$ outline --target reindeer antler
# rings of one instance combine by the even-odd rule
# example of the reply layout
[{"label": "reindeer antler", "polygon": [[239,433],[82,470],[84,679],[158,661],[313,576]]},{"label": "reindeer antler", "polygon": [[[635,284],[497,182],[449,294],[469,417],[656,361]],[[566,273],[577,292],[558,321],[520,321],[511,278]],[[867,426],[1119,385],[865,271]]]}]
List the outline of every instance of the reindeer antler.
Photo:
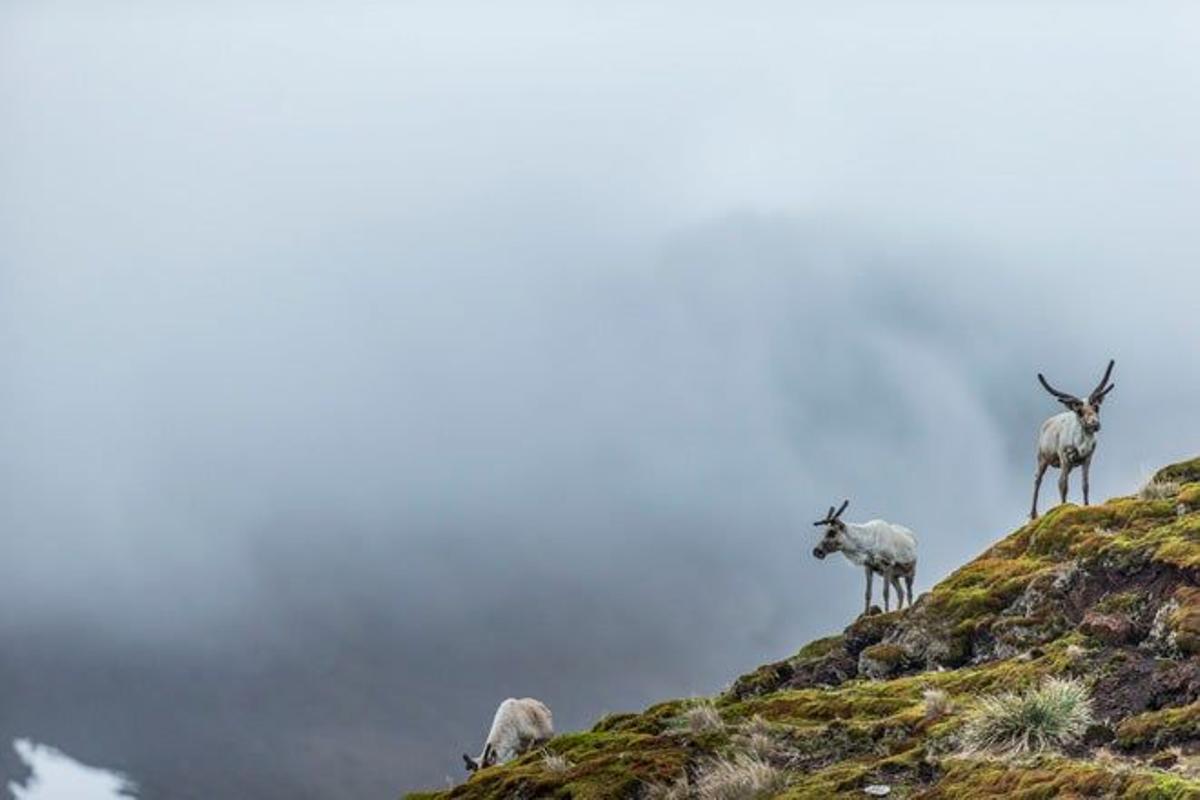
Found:
[{"label": "reindeer antler", "polygon": [[840,507],[835,510],[835,506],[830,506],[824,519],[814,522],[813,525],[818,526],[826,525],[836,521],[845,510],[850,502],[847,498]]},{"label": "reindeer antler", "polygon": [[1065,402],[1071,402],[1069,401],[1079,402],[1079,399],[1073,395],[1056,389],[1049,384],[1042,373],[1037,374],[1038,379],[1045,389],[1059,400]]},{"label": "reindeer antler", "polygon": [[1103,377],[1099,383],[1089,396],[1089,402],[1094,403],[1102,400],[1105,395],[1115,387],[1115,384],[1106,386],[1115,365],[1115,360],[1110,359]]},{"label": "reindeer antler", "polygon": [[850,500],[846,499],[841,506],[833,516],[832,519],[837,520],[848,506]]}]

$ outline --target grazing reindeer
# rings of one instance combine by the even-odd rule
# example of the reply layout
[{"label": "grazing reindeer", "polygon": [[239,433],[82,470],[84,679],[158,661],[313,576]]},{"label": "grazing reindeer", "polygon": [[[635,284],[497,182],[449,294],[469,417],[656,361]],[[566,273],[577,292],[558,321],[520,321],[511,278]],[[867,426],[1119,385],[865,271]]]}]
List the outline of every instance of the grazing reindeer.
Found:
[{"label": "grazing reindeer", "polygon": [[1037,442],[1037,463],[1030,519],[1038,518],[1037,504],[1040,485],[1047,468],[1052,466],[1060,470],[1058,485],[1061,502],[1066,503],[1069,475],[1074,466],[1082,467],[1082,488],[1084,505],[1089,505],[1089,488],[1090,465],[1097,443],[1096,434],[1101,430],[1099,411],[1104,398],[1116,386],[1107,382],[1116,363],[1111,359],[1101,380],[1085,401],[1056,389],[1049,384],[1040,372],[1037,377],[1045,389],[1069,409],[1051,417],[1042,424]]},{"label": "grazing reindeer", "polygon": [[466,769],[471,772],[508,761],[549,740],[553,735],[553,724],[551,710],[541,701],[531,698],[514,699],[510,697],[501,703],[496,712],[480,758],[474,759],[463,753]]},{"label": "grazing reindeer", "polygon": [[828,554],[839,551],[851,562],[865,567],[866,589],[864,614],[869,612],[872,598],[873,578],[877,572],[883,579],[883,592],[885,611],[890,610],[889,584],[895,587],[898,595],[898,609],[904,607],[905,593],[899,581],[902,577],[907,588],[907,602],[910,607],[913,601],[912,587],[917,559],[915,534],[907,528],[876,519],[860,524],[841,522],[840,517],[849,504],[848,499],[835,511],[832,505],[824,519],[814,522],[814,526],[826,526],[826,532],[820,543],[812,552],[817,559],[824,559]]}]

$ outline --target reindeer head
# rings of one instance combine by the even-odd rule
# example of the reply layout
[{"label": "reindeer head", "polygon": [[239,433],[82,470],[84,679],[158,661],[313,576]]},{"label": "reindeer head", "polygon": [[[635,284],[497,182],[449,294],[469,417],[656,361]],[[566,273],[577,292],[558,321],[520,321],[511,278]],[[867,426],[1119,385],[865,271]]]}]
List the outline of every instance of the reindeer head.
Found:
[{"label": "reindeer head", "polygon": [[1049,384],[1040,372],[1038,378],[1044,388],[1069,409],[1076,414],[1084,430],[1088,433],[1093,434],[1099,431],[1101,427],[1099,416],[1100,407],[1105,397],[1116,385],[1107,383],[1116,362],[1110,360],[1103,377],[1095,389],[1091,392],[1086,401],[1074,396],[1056,389]]},{"label": "reindeer head", "polygon": [[825,533],[820,543],[812,551],[814,556],[819,559],[823,559],[829,554],[836,552],[842,548],[842,537],[846,529],[845,523],[840,521],[840,517],[847,507],[849,502],[848,498],[836,511],[831,505],[824,519],[814,522],[814,526],[827,526]]},{"label": "reindeer head", "polygon": [[473,772],[488,767],[493,766],[497,760],[497,756],[495,748],[489,743],[485,745],[482,756],[477,760],[464,753],[462,757],[468,772]]}]

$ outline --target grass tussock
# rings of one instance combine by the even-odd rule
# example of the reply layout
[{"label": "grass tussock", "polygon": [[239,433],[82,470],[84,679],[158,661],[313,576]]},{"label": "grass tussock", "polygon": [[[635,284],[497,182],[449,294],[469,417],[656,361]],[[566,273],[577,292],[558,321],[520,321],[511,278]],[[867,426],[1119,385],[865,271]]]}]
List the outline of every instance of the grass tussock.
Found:
[{"label": "grass tussock", "polygon": [[787,781],[786,773],[757,757],[743,755],[730,760],[716,761],[701,773],[696,782],[696,794],[699,800],[758,800],[769,797],[785,788]]},{"label": "grass tussock", "polygon": [[672,784],[655,784],[647,787],[642,796],[644,800],[689,800],[692,796],[692,787],[691,783],[685,774]]},{"label": "grass tussock", "polygon": [[683,722],[689,732],[696,735],[714,732],[724,731],[724,723],[720,714],[714,703],[710,700],[701,700],[694,703],[685,710],[682,715]]},{"label": "grass tussock", "polygon": [[757,756],[742,754],[729,759],[712,761],[701,768],[693,780],[685,775],[672,784],[649,786],[644,794],[645,800],[765,800],[786,789],[788,774]]},{"label": "grass tussock", "polygon": [[954,704],[947,692],[941,689],[931,688],[923,691],[924,711],[924,718],[928,723],[944,718],[953,712]]},{"label": "grass tussock", "polygon": [[983,697],[970,713],[963,731],[963,742],[968,752],[988,752],[1003,756],[1013,757],[1060,749],[1079,741],[1093,720],[1090,693],[1085,684],[1078,680],[1050,678],[1038,686],[1019,693],[1011,692]]},{"label": "grass tussock", "polygon": [[544,770],[552,774],[563,774],[570,771],[575,765],[564,755],[547,752],[543,754],[542,766]]},{"label": "grass tussock", "polygon": [[760,715],[756,715],[742,724],[732,740],[737,747],[749,755],[773,763],[787,760],[794,753],[780,741],[778,730]]},{"label": "grass tussock", "polygon": [[1143,500],[1162,500],[1174,498],[1178,495],[1181,489],[1181,484],[1172,480],[1162,480],[1152,479],[1141,487],[1138,493],[1138,497]]}]

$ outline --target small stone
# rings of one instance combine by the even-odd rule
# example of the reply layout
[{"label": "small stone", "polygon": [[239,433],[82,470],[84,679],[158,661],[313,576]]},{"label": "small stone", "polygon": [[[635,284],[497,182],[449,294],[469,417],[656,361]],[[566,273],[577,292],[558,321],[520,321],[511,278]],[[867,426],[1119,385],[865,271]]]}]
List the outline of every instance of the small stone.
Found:
[{"label": "small stone", "polygon": [[1156,768],[1165,769],[1174,766],[1179,760],[1178,755],[1174,752],[1168,750],[1155,753],[1150,760],[1150,764]]},{"label": "small stone", "polygon": [[891,786],[880,784],[866,786],[864,789],[864,793],[870,796],[881,797],[889,795],[891,791]]}]

